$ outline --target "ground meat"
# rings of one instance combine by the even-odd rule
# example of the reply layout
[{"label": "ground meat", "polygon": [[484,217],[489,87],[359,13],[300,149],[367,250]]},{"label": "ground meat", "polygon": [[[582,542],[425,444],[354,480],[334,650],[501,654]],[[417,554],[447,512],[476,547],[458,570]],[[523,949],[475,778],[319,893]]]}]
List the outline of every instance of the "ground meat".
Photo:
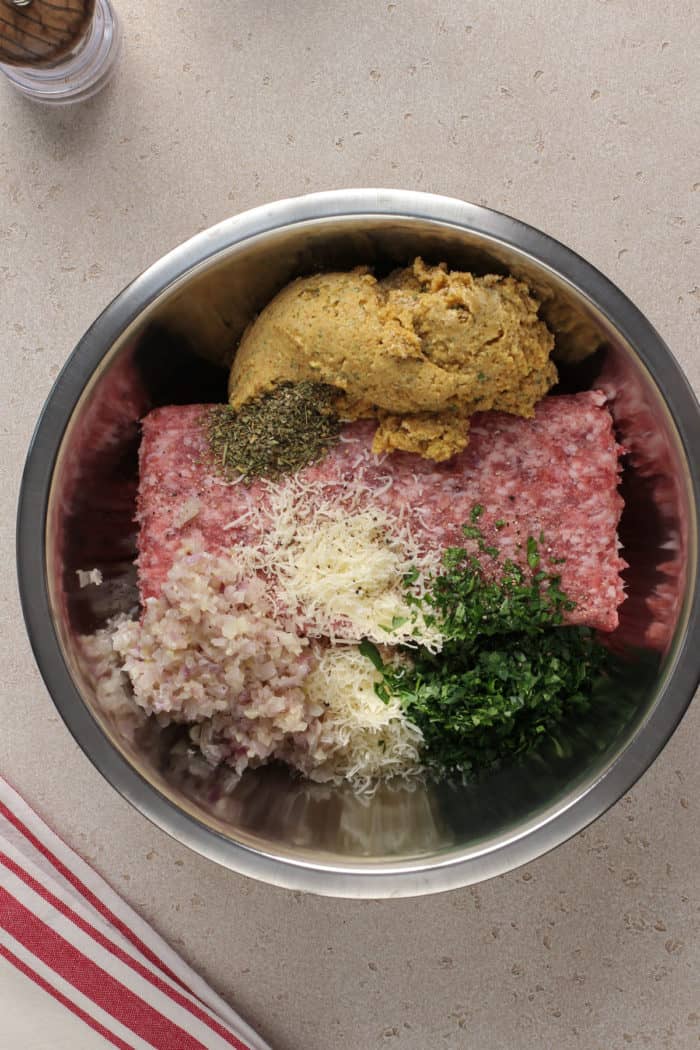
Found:
[{"label": "ground meat", "polygon": [[[376,457],[370,452],[376,424],[364,421],[347,425],[338,446],[322,461],[297,474],[300,483],[314,483],[309,496],[348,505],[348,509],[376,505],[410,526],[414,535],[430,549],[466,544],[461,528],[477,503],[484,508],[479,522],[487,542],[518,563],[525,564],[527,537],[544,535],[543,565],[561,573],[563,589],[577,604],[567,620],[611,632],[618,624],[617,608],[625,597],[620,572],[626,566],[618,551],[617,528],[623,502],[617,491],[620,453],[603,393],[587,392],[576,395],[544,398],[530,421],[494,411],[473,416],[470,447],[447,462],[436,464],[406,452]],[[207,406],[157,408],[144,419],[140,459],[139,516],[139,575],[142,598],[158,595],[180,545],[196,533],[207,551],[216,552],[238,545],[257,545],[264,529],[270,482],[225,484],[212,468],[202,421]]]}]

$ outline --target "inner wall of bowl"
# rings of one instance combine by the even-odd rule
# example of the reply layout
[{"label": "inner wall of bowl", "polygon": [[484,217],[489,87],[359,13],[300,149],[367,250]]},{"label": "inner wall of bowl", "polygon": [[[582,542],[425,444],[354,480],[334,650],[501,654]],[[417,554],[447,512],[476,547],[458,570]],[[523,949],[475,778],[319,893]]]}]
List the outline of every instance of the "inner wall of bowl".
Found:
[{"label": "inner wall of bowl", "polygon": [[[681,627],[688,550],[689,484],[678,434],[655,381],[620,333],[565,281],[517,250],[468,231],[431,223],[372,217],[306,223],[262,235],[215,255],[161,295],[104,358],[74,412],[61,447],[54,476],[47,521],[47,571],[55,617],[65,657],[86,704],[118,747],[152,784],[206,824],[235,841],[277,856],[320,862],[398,862],[484,851],[516,829],[521,834],[584,792],[625,745],[658,699],[661,683]],[[610,640],[620,666],[604,689],[589,725],[570,725],[535,758],[518,768],[506,768],[476,786],[424,785],[412,790],[383,787],[369,803],[346,790],[296,781],[277,768],[249,771],[232,794],[223,796],[215,783],[195,780],[171,768],[167,735],[150,728],[136,732],[129,720],[101,707],[78,640],[117,613],[134,609],[138,600],[135,571],[138,420],[154,406],[226,399],[227,366],[243,329],[279,288],[299,274],[369,264],[381,272],[411,262],[415,255],[479,273],[509,272],[528,281],[542,300],[542,314],[556,333],[561,393],[600,386],[611,396],[618,434],[627,451],[622,491],[626,502],[620,532],[629,566],[620,626]],[[79,588],[77,569],[101,570],[104,585]]]}]

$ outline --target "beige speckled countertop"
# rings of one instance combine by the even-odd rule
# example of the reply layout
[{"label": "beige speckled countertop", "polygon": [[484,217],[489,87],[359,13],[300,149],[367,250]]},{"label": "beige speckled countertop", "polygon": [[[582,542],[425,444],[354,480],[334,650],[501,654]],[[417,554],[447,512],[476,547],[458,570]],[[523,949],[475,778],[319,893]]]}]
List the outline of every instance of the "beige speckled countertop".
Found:
[{"label": "beige speckled countertop", "polygon": [[[693,0],[474,1],[380,0],[281,3],[208,0],[205,4],[120,0],[127,47],[116,81],[98,98],[73,111],[46,111],[24,102],[0,82],[0,344],[5,357],[0,461],[4,558],[0,602],[5,649],[0,767],[42,814],[280,1050],[475,1048],[613,1050],[697,1047],[700,1036],[700,835],[700,765],[697,760],[700,707],[696,704],[663,754],[630,795],[586,832],[535,864],[475,888],[425,900],[374,903],[316,899],[245,881],[186,851],[129,808],[83,757],[58,718],[34,666],[18,609],[12,557],[15,501],[24,454],[35,418],[61,364],[93,317],[141,269],[188,235],[242,208],[313,189],[365,185],[404,186],[462,197],[512,213],[564,241],[609,275],[648,314],[700,389],[698,223],[700,192],[697,59],[700,27]],[[51,1045],[22,1035],[30,1021],[11,1017],[17,998],[10,981],[0,988],[1,1050]]]}]

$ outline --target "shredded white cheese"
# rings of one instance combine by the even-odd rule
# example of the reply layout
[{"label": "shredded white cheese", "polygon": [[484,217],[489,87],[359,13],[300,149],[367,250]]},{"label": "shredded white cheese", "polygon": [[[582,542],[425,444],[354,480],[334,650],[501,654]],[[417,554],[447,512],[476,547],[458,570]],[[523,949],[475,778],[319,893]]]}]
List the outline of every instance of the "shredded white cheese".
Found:
[{"label": "shredded white cheese", "polygon": [[427,626],[420,611],[407,603],[404,576],[414,568],[420,572],[413,591],[421,595],[427,577],[439,570],[439,553],[422,549],[414,539],[408,526],[375,505],[362,508],[363,491],[349,487],[334,503],[310,491],[312,485],[297,482],[269,487],[270,521],[261,544],[262,557],[286,607],[298,611],[301,629],[311,636],[326,636],[333,642],[358,642],[364,638],[389,645],[419,643],[437,652],[443,641],[438,629]]},{"label": "shredded white cheese", "polygon": [[338,783],[347,779],[358,794],[372,794],[380,781],[396,777],[415,778],[422,772],[420,754],[423,738],[421,731],[407,719],[397,699],[386,703],[376,695],[375,686],[382,676],[355,646],[329,647],[304,682],[304,688],[308,701],[315,706],[325,705],[325,711],[321,718],[321,734],[315,749],[308,757],[310,764],[304,771],[314,781]]}]

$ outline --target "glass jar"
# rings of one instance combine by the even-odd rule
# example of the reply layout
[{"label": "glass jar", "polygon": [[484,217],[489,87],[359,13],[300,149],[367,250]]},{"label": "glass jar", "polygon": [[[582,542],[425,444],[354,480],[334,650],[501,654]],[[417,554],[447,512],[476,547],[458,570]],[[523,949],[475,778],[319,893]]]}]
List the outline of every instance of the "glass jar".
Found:
[{"label": "glass jar", "polygon": [[0,69],[17,90],[31,99],[54,105],[68,104],[84,100],[94,95],[107,83],[114,71],[121,45],[120,24],[109,0],[0,0]]}]

